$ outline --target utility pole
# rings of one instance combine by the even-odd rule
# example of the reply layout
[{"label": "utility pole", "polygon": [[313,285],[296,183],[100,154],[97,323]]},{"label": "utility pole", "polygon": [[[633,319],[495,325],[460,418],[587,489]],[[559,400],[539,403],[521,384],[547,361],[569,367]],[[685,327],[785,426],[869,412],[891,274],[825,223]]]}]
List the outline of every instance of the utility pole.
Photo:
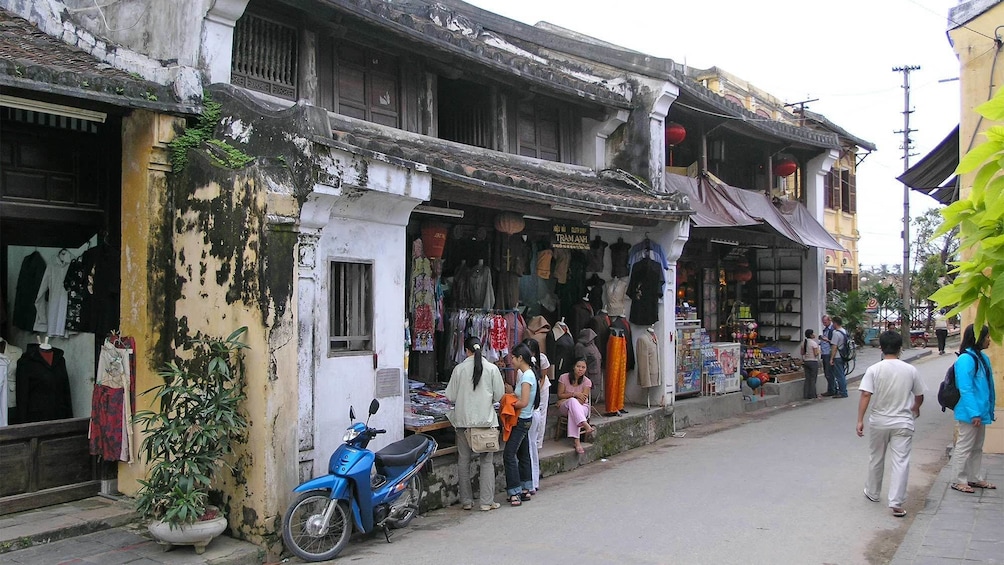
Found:
[{"label": "utility pole", "polygon": [[[904,183],[904,201],[903,230],[902,234],[903,242],[902,298],[903,302],[903,310],[901,322],[901,330],[904,348],[908,348],[910,344],[910,337],[912,306],[910,271],[910,206],[909,202],[910,188]],[[909,76],[912,71],[919,70],[921,66],[911,66],[894,67],[892,71],[903,73],[904,105],[903,115],[904,119],[903,130],[894,133],[903,133],[903,148],[904,172],[909,169],[910,152],[912,144],[910,133],[916,130],[910,129],[910,85]]]}]

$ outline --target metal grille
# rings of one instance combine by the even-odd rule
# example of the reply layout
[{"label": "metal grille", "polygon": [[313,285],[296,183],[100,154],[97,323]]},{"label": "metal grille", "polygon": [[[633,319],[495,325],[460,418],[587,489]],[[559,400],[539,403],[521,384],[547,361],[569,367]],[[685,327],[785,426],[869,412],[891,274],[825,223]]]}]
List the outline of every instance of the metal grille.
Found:
[{"label": "metal grille", "polygon": [[332,262],[330,274],[329,353],[334,354],[347,352],[368,351],[372,350],[372,326],[373,322],[372,293],[372,265],[367,263]]},{"label": "metal grille", "polygon": [[253,15],[245,15],[235,25],[231,83],[238,86],[292,100],[297,98],[297,29]]}]

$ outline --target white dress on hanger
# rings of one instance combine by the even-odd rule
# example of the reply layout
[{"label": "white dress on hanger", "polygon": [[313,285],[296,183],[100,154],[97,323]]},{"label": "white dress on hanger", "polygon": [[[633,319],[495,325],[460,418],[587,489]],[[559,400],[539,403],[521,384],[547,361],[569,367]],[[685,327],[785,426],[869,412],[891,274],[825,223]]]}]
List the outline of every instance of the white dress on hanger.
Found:
[{"label": "white dress on hanger", "polygon": [[37,332],[42,332],[52,336],[66,337],[66,319],[68,304],[68,292],[64,286],[64,282],[68,268],[73,258],[69,251],[64,249],[59,252],[56,259],[48,263],[35,300],[36,318],[33,330]]},{"label": "white dress on hanger", "polygon": [[16,365],[23,352],[21,349],[7,342],[3,342],[4,348],[0,355],[0,426],[5,426],[9,424],[8,410],[16,405]]}]

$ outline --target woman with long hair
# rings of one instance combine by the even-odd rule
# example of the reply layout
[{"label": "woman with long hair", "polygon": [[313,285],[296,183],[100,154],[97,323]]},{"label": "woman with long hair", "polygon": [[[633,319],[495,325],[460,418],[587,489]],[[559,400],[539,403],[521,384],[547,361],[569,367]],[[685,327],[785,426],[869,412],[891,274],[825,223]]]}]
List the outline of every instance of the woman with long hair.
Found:
[{"label": "woman with long hair", "polygon": [[535,494],[539,487],[540,472],[539,467],[539,451],[543,446],[543,442],[549,396],[550,381],[548,377],[548,372],[550,365],[548,358],[540,352],[539,342],[533,338],[527,338],[523,342],[530,350],[532,356],[536,359],[539,370],[537,374],[539,401],[533,412],[531,425],[529,433],[529,446],[531,462],[531,471],[533,486],[530,490],[531,494]]},{"label": "woman with long hair", "polygon": [[821,354],[819,342],[814,339],[815,334],[813,329],[807,329],[804,333],[804,338],[801,348],[801,356],[803,361],[804,379],[804,384],[803,395],[805,399],[813,399],[820,398],[817,392],[816,384],[819,368]]},{"label": "woman with long hair", "polygon": [[581,357],[574,361],[572,372],[563,374],[559,377],[558,392],[558,409],[561,414],[567,416],[567,436],[573,438],[576,452],[580,454],[585,453],[580,441],[581,432],[594,434],[596,429],[587,422],[590,411],[590,393],[592,386],[591,380],[585,376],[587,372],[587,360]]},{"label": "woman with long hair", "polygon": [[496,365],[484,362],[479,339],[470,336],[465,342],[466,359],[454,368],[445,393],[448,399],[454,403],[454,409],[447,414],[456,431],[460,499],[463,510],[470,510],[473,506],[470,463],[473,454],[479,457],[480,510],[486,511],[498,508],[499,504],[494,501],[495,487],[495,475],[493,453],[489,452],[474,454],[466,440],[465,428],[497,427],[499,423],[494,404],[502,398],[505,388],[501,373]]},{"label": "woman with long hair", "polygon": [[508,499],[511,506],[520,506],[522,502],[531,500],[530,492],[533,487],[528,435],[532,421],[532,412],[540,403],[540,392],[536,375],[539,370],[538,360],[534,358],[528,346],[520,342],[511,352],[513,366],[517,370],[518,378],[513,392],[518,397],[514,407],[518,412],[518,421],[512,428],[503,453]]},{"label": "woman with long hair", "polygon": [[964,330],[958,358],[955,362],[955,382],[961,396],[953,412],[958,426],[958,435],[951,459],[954,478],[951,488],[964,493],[975,493],[974,488],[997,489],[996,485],[986,481],[982,465],[982,457],[986,426],[994,421],[995,391],[990,361],[983,351],[990,345],[989,327],[984,324],[977,339],[974,327],[971,323]]}]

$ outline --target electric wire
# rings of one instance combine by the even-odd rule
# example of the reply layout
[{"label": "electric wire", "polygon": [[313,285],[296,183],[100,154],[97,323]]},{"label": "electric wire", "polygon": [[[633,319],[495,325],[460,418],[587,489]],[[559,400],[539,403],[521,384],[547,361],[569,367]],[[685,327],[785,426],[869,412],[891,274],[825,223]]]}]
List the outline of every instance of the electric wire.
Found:
[{"label": "electric wire", "polygon": [[995,38],[988,36],[965,25],[957,22],[946,16],[943,16],[932,9],[922,4],[915,0],[906,0],[909,2],[939,17],[945,17],[946,20],[957,27],[963,28],[976,34],[995,41]]}]

